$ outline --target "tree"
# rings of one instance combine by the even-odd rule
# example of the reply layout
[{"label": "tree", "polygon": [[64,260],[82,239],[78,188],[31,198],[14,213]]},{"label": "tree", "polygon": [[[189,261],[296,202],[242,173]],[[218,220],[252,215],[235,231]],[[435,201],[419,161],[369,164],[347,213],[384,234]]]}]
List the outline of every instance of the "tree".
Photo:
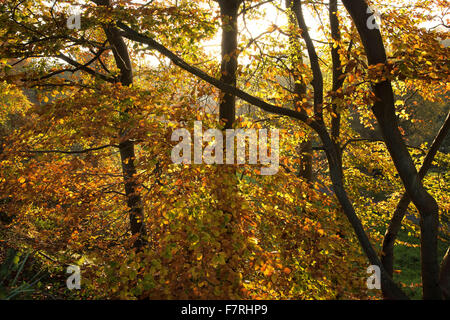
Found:
[{"label": "tree", "polygon": [[[240,47],[239,12],[244,20],[249,12],[257,16],[264,1],[218,1],[220,15],[212,19],[203,3],[159,1],[142,5],[127,1],[119,3],[100,0],[84,5],[83,30],[58,29],[66,20],[63,8],[40,1],[16,2],[4,6],[1,18],[7,30],[2,36],[2,53],[18,59],[33,61],[26,72],[5,75],[4,79],[20,87],[59,88],[49,100],[49,91],[39,90],[39,100],[49,103],[34,106],[28,114],[31,123],[7,135],[8,145],[2,154],[2,191],[11,201],[1,207],[17,214],[16,231],[29,230],[55,242],[53,252],[62,247],[98,258],[103,264],[101,271],[92,269],[93,287],[108,288],[112,296],[126,298],[184,298],[301,297],[314,288],[326,297],[347,294],[330,283],[341,283],[346,288],[352,284],[350,279],[337,280],[352,267],[342,264],[341,257],[357,255],[346,224],[337,218],[337,213],[343,212],[369,262],[381,268],[383,295],[389,299],[407,299],[393,279],[392,245],[410,198],[420,214],[423,292],[426,299],[441,299],[440,280],[446,293],[446,257],[439,272],[437,251],[439,209],[436,201],[421,181],[448,129],[447,120],[418,171],[398,124],[395,93],[406,87],[421,91],[423,97],[432,95],[423,84],[430,81],[443,91],[448,69],[445,64],[445,49],[439,46],[435,30],[426,31],[407,21],[403,12],[391,12],[386,21],[394,34],[397,20],[410,31],[415,45],[406,46],[395,36],[387,36],[366,24],[372,17],[366,1],[342,1],[350,19],[334,0],[326,4],[295,0],[286,0],[286,26],[271,25],[267,31]],[[201,118],[209,126],[218,126],[217,121],[192,105],[198,106],[199,98],[219,94],[219,118],[226,129],[241,126],[259,127],[263,122],[282,127],[288,137],[281,148],[283,171],[275,177],[259,177],[251,166],[202,166],[173,165],[169,160],[170,130],[188,125]],[[358,192],[386,172],[382,170],[371,176],[369,183],[358,181],[353,158],[377,158],[374,152],[365,156],[364,144],[378,141],[387,147],[386,157],[378,157],[391,172],[384,193],[406,189],[386,234],[385,255],[380,257],[373,245],[371,220],[382,221],[383,217],[369,217],[361,201],[372,201]],[[218,77],[211,76],[218,64],[198,61],[208,56],[199,49],[201,40],[214,34],[218,19],[222,22],[222,49]],[[356,135],[349,120],[353,112],[368,126],[376,119],[381,135],[380,139],[367,139]],[[258,112],[236,119],[237,98],[277,117],[258,119]],[[325,41],[314,39],[304,17],[308,9],[318,14]],[[313,149],[325,154],[328,170],[320,170],[320,155],[316,159],[319,181],[311,180],[311,153]],[[137,68],[138,55],[147,51],[159,60],[159,67]],[[121,216],[125,203],[129,214],[131,241],[139,252],[129,251],[123,236],[128,232]],[[427,74],[413,61],[418,55],[430,66]],[[327,196],[327,185],[332,185],[340,209]],[[256,65],[238,65],[240,55],[256,60]],[[321,145],[313,147],[309,132],[314,133]],[[299,166],[301,179],[292,174],[292,164]],[[383,204],[370,203],[378,211],[387,211]],[[106,151],[117,148],[121,159]],[[166,58],[186,72],[180,72],[167,62]],[[57,62],[42,62],[47,57],[57,57]],[[252,90],[251,94],[241,89],[242,85]],[[320,268],[327,269],[328,281]],[[32,2],[37,11],[27,9]],[[17,12],[20,7],[31,15]],[[427,17],[418,13],[418,21]]]},{"label": "tree", "polygon": [[[373,110],[383,134],[383,138],[386,144],[405,187],[421,214],[422,258],[422,274],[424,285],[424,299],[436,299],[441,297],[440,289],[438,284],[437,247],[438,210],[436,202],[426,191],[421,184],[411,158],[398,128],[395,112],[392,88],[389,79],[374,84],[373,88],[376,100]],[[339,148],[335,145],[327,131],[323,118],[322,108],[323,98],[323,87],[320,70],[315,52],[305,27],[302,34],[308,47],[313,75],[314,99],[314,118],[309,118],[301,113],[289,109],[276,107],[208,75],[195,67],[191,66],[158,43],[152,39],[134,31],[119,21],[118,26],[124,30],[128,38],[148,45],[168,57],[177,65],[224,91],[234,95],[266,111],[295,118],[304,122],[314,129],[322,141],[328,160],[334,191],[356,233],[363,248],[371,263],[383,267],[368,238],[355,212],[352,204],[348,197],[343,184],[342,161]],[[363,1],[351,3],[344,1],[347,10],[350,14],[360,35],[370,66],[382,65],[386,64],[387,60],[385,51],[380,32],[376,29],[371,30],[367,28],[367,20],[370,16],[367,4]],[[393,298],[405,298],[404,294],[398,289],[384,269],[382,268],[382,282],[388,297]],[[297,7],[296,15],[300,27],[305,26],[299,1],[294,1],[292,6]]]}]

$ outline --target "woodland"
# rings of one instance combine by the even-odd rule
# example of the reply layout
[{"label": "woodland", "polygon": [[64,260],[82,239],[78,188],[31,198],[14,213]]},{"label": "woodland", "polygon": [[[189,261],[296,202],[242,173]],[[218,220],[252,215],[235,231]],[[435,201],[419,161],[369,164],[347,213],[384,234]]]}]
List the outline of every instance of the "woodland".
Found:
[{"label": "woodland", "polygon": [[[154,299],[189,300],[437,300],[450,299],[450,152],[449,55],[450,1],[444,0],[73,0],[16,0],[0,2],[0,299],[137,300]],[[262,163],[173,163],[174,131],[182,129],[192,133],[197,122],[207,129],[279,130],[278,165],[276,174],[262,174]],[[77,288],[68,287],[68,266],[78,266],[82,284]],[[378,268],[376,288],[369,286],[369,266]]]}]

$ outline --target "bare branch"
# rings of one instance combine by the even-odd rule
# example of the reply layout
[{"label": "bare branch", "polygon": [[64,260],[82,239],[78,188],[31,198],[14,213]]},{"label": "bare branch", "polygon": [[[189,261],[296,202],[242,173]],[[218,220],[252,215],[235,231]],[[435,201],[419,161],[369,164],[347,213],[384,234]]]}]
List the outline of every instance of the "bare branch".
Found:
[{"label": "bare branch", "polygon": [[29,150],[19,151],[22,153],[41,153],[39,154],[48,153],[52,153],[71,154],[80,154],[101,150],[106,148],[113,147],[117,148],[120,146],[112,144],[107,144],[109,145],[105,145],[97,147],[96,147],[80,150],[69,151],[61,150]]}]

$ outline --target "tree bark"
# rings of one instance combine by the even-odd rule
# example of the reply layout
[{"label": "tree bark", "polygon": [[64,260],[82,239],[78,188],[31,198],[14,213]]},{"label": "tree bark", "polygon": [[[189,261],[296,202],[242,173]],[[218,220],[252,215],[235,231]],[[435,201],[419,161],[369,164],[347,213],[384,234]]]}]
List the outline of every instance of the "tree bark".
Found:
[{"label": "tree bark", "polygon": [[[238,14],[238,10],[242,0],[220,0],[219,5],[221,10],[222,22],[222,34],[221,53],[222,57],[221,68],[221,75],[220,80],[229,85],[236,87],[237,76],[238,42],[238,27],[237,22]],[[222,96],[219,107],[219,119],[225,123],[224,129],[232,129],[235,118],[236,98],[234,95],[224,92],[222,92]]]},{"label": "tree bark", "polygon": [[[127,205],[129,208],[129,215],[130,229],[131,233],[136,239],[132,245],[139,250],[146,242],[146,232],[144,218],[144,210],[141,196],[138,190],[138,184],[136,180],[135,153],[135,142],[125,137],[127,134],[126,130],[119,133],[122,140],[119,145],[125,192],[127,201]],[[116,64],[120,71],[120,81],[123,86],[130,86],[133,82],[133,74],[131,61],[127,47],[118,29],[112,26],[105,26],[104,31],[111,46]],[[99,1],[103,5],[110,5],[110,1]],[[126,109],[124,113],[129,112]]]},{"label": "tree bark", "polygon": [[397,300],[407,300],[408,298],[404,293],[394,282],[384,268],[365,231],[361,222],[356,213],[352,203],[349,198],[344,185],[344,177],[342,167],[341,153],[337,145],[332,140],[324,127],[323,129],[317,132],[322,140],[327,158],[328,162],[333,189],[339,202],[357,237],[360,244],[370,263],[380,267],[381,275],[381,286],[385,289],[388,299]]},{"label": "tree bark", "polygon": [[[392,87],[390,81],[384,80],[373,85],[373,90],[377,99],[372,108],[383,136],[385,143],[407,192],[420,213],[421,241],[421,259],[423,290],[423,299],[443,299],[438,280],[439,270],[437,253],[438,219],[438,206],[435,200],[425,189],[422,184],[398,127],[397,118],[395,113],[394,98]],[[370,65],[385,64],[387,60],[386,54],[380,31],[376,29],[369,29],[366,24],[370,16],[367,3],[363,0],[343,0],[344,5],[351,16],[360,35]]]},{"label": "tree bark", "polygon": [[[405,192],[398,203],[386,232],[383,240],[381,260],[385,268],[391,277],[393,276],[394,250],[394,245],[397,235],[400,230],[402,221],[406,213],[411,200],[407,193]],[[419,178],[423,179],[429,169],[436,154],[449,131],[450,127],[450,112],[449,112],[445,121],[434,140],[430,148],[418,173]]]},{"label": "tree bark", "polygon": [[311,137],[309,135],[304,142],[300,143],[299,148],[300,163],[297,176],[298,176],[304,179],[308,182],[313,182],[313,156],[312,152],[313,152]]},{"label": "tree bark", "polygon": [[[339,26],[339,21],[337,17],[338,6],[337,5],[337,0],[330,0],[329,7],[329,14],[331,34],[332,38],[332,42],[330,45],[331,49],[332,67],[332,91],[335,92],[342,88],[345,79],[344,74],[342,70],[342,65],[339,52],[339,43],[341,39],[340,31]],[[337,105],[333,103],[332,106],[331,133],[332,138],[334,143],[339,144],[340,126],[341,116]]]},{"label": "tree bark", "polygon": [[[304,97],[305,97],[307,91],[307,87],[303,76],[298,69],[298,66],[303,65],[303,54],[302,49],[298,40],[297,35],[290,31],[289,36],[289,42],[291,55],[290,55],[293,80],[294,80],[294,109],[300,106]],[[312,144],[310,135],[308,136],[305,141],[301,142],[298,147],[298,152],[300,160],[297,176],[298,176],[304,179],[308,182],[312,182],[313,178],[312,166],[313,166]],[[289,24],[292,27],[297,25],[292,0],[286,0],[286,6]],[[307,116],[306,110],[302,108],[299,112],[303,112]]]},{"label": "tree bark", "polygon": [[[337,198],[343,209],[344,213],[352,226],[363,250],[368,258],[371,264],[379,266],[381,271],[381,283],[387,290],[388,294],[391,299],[407,299],[407,297],[387,274],[363,227],[361,222],[357,215],[345,189],[344,182],[344,177],[342,167],[342,156],[337,137],[339,133],[339,126],[340,122],[332,121],[332,133],[335,139],[329,135],[324,122],[322,110],[323,104],[323,77],[314,45],[308,31],[303,14],[302,8],[302,4],[300,0],[287,0],[295,15],[308,51],[313,77],[312,85],[314,90],[314,115],[319,126],[316,130],[324,146],[328,162],[333,188]],[[333,61],[333,89],[336,90],[343,84],[343,80],[339,79],[340,73],[340,59],[338,51],[332,51]],[[331,3],[330,10],[330,17],[332,21],[332,35],[335,40],[339,40],[339,26],[336,15],[337,7],[337,3]]]}]

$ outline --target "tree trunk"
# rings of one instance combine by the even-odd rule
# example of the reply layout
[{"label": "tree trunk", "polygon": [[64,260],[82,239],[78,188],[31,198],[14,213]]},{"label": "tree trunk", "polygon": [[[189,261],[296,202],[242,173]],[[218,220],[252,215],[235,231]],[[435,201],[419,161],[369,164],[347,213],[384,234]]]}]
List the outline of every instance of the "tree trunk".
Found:
[{"label": "tree trunk", "polygon": [[[297,35],[290,31],[289,36],[289,42],[291,55],[290,55],[293,80],[294,80],[294,92],[295,96],[294,101],[294,109],[300,106],[304,97],[305,97],[307,90],[306,84],[302,75],[299,71],[297,67],[303,64],[303,53]],[[312,182],[312,161],[313,163],[312,154],[312,145],[311,138],[308,136],[305,141],[299,144],[298,148],[298,152],[300,160],[297,176],[298,176],[304,179],[308,182]],[[296,18],[294,13],[292,0],[286,0],[286,7],[288,11],[288,19],[290,27],[294,27],[296,24]],[[307,116],[306,110],[302,108],[300,112]]]},{"label": "tree trunk", "polygon": [[332,141],[325,128],[324,128],[318,132],[324,146],[328,162],[333,189],[339,202],[357,237],[363,250],[368,258],[369,262],[373,265],[379,266],[381,273],[381,284],[385,289],[388,299],[397,300],[407,300],[408,298],[404,293],[393,281],[384,268],[366,233],[360,220],[357,215],[345,189],[344,184],[344,179],[342,165],[341,153],[336,144]]},{"label": "tree trunk", "polygon": [[[239,7],[242,1],[240,0],[221,0],[219,3],[221,11],[222,21],[222,36],[221,53],[222,57],[221,68],[221,81],[227,84],[235,87],[237,79],[236,72],[237,74],[238,42],[237,44],[238,32],[237,18]],[[224,121],[225,125],[224,129],[232,129],[235,118],[235,109],[236,99],[234,95],[228,93],[222,92],[219,108],[219,116],[221,121]]]},{"label": "tree trunk", "polygon": [[[364,229],[360,220],[357,215],[344,187],[344,179],[342,167],[342,156],[338,139],[340,132],[340,118],[337,113],[337,106],[332,106],[337,115],[332,120],[331,138],[328,133],[324,123],[321,109],[323,101],[323,79],[317,56],[304,19],[301,1],[297,0],[287,0],[287,3],[292,9],[295,14],[299,26],[302,30],[302,36],[306,44],[310,58],[311,67],[313,72],[314,104],[315,117],[319,124],[319,128],[315,129],[319,136],[324,146],[328,161],[331,179],[334,191],[343,209],[344,213],[352,226],[363,249],[371,264],[379,266],[381,271],[381,283],[387,290],[390,299],[408,299],[401,289],[397,286],[386,272]],[[333,80],[333,90],[336,91],[342,86],[344,80],[342,76],[341,63],[338,50],[332,44]],[[339,22],[336,15],[337,9],[337,1],[331,0],[329,9],[332,35],[334,41],[340,41]]]},{"label": "tree trunk", "polygon": [[[120,142],[119,147],[125,190],[129,212],[130,230],[132,235],[136,237],[133,247],[140,249],[145,243],[146,232],[144,218],[144,211],[141,196],[138,190],[138,183],[136,182],[135,151],[135,142],[125,137],[128,132],[124,131],[119,133],[124,140]],[[116,64],[120,71],[120,81],[123,86],[128,86],[132,84],[133,80],[133,75],[131,62],[126,45],[118,30],[114,27],[109,26],[104,28],[105,33],[110,44],[114,55]],[[123,112],[127,113],[128,109]]]},{"label": "tree trunk", "polygon": [[[421,241],[421,257],[423,292],[424,299],[443,299],[438,281],[439,271],[437,252],[438,220],[438,206],[435,200],[425,189],[420,181],[416,169],[399,130],[395,111],[393,90],[390,81],[385,80],[374,84],[373,89],[377,99],[372,108],[383,136],[385,143],[407,192],[420,213]],[[364,0],[343,0],[344,5],[351,16],[359,33],[367,55],[369,65],[383,64],[387,62],[386,54],[380,31],[376,28],[371,30],[366,26],[371,13],[367,13],[368,5]]]},{"label": "tree trunk", "polygon": [[313,157],[312,153],[313,151],[311,137],[308,136],[306,141],[300,143],[299,148],[300,163],[299,165],[298,176],[304,179],[308,182],[312,182],[313,180],[313,167],[312,165],[313,161]]},{"label": "tree trunk", "polygon": [[[393,276],[394,253],[394,245],[397,235],[400,230],[402,221],[407,211],[407,209],[411,200],[407,193],[405,192],[398,203],[383,240],[381,260],[385,268],[391,277]],[[449,112],[445,121],[434,140],[429,150],[419,171],[418,175],[420,179],[423,179],[431,165],[436,154],[449,131],[450,127],[450,112]]]},{"label": "tree trunk", "polygon": [[[339,21],[337,17],[338,6],[337,5],[337,0],[330,0],[329,7],[329,14],[331,34],[333,42],[330,44],[332,63],[332,91],[335,92],[341,88],[343,84],[345,79],[340,58],[339,51],[340,48],[338,44],[341,38],[339,27]],[[340,127],[341,116],[337,105],[333,103],[332,107],[331,132],[331,136],[335,144],[339,145]]]}]

